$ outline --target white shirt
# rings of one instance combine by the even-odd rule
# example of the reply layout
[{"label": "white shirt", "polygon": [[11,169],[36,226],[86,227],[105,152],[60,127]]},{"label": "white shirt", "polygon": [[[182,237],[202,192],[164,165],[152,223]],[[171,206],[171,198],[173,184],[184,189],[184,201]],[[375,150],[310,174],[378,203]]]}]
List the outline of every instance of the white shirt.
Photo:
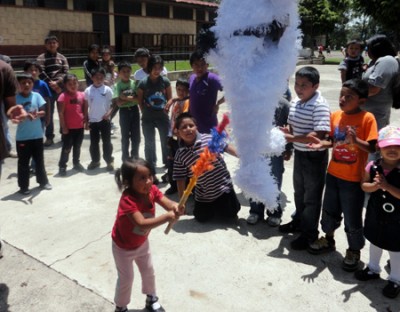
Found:
[{"label": "white shirt", "polygon": [[88,106],[89,110],[88,112],[89,122],[99,122],[103,120],[103,116],[108,112],[112,104],[113,92],[111,88],[107,86],[103,85],[98,88],[92,85],[84,90],[85,98],[88,102]]}]

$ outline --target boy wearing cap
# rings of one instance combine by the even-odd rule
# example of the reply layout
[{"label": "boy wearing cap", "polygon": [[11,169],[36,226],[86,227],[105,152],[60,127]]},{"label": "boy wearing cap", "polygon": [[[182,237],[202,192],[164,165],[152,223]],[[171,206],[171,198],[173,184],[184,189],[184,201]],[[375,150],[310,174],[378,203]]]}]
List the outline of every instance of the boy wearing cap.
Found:
[{"label": "boy wearing cap", "polygon": [[362,189],[366,192],[371,193],[368,203],[365,221],[364,230],[365,237],[370,243],[369,262],[365,269],[356,272],[355,276],[358,280],[365,281],[379,278],[381,269],[379,263],[383,250],[388,250],[390,258],[390,271],[387,285],[383,289],[383,295],[389,298],[395,298],[400,292],[400,222],[400,128],[391,126],[383,127],[379,132],[378,145],[380,150],[381,158],[375,161],[369,162],[365,169],[365,174],[362,185]]},{"label": "boy wearing cap", "polygon": [[340,225],[343,215],[348,244],[346,255],[342,263],[342,268],[347,271],[354,271],[358,269],[360,258],[360,251],[365,243],[362,225],[362,212],[364,200],[364,193],[360,185],[363,175],[363,170],[368,158],[368,154],[374,151],[378,134],[376,120],[372,114],[361,110],[359,106],[366,102],[368,95],[368,84],[359,79],[352,79],[345,82],[342,86],[339,98],[340,110],[331,114],[331,132],[328,140],[320,140],[315,137],[315,143],[310,143],[313,148],[332,147],[332,158],[328,165],[321,223],[323,232],[327,233],[325,237],[321,237],[311,244],[307,250],[312,254],[320,254],[335,250],[334,232]]}]

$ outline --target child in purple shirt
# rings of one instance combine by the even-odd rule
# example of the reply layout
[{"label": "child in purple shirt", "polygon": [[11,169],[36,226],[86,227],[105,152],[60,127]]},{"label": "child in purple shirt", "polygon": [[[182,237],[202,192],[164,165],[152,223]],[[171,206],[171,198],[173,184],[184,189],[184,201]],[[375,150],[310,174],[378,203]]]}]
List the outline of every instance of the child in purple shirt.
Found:
[{"label": "child in purple shirt", "polygon": [[199,49],[191,54],[190,58],[190,62],[193,72],[189,80],[190,86],[190,106],[189,110],[192,116],[196,119],[199,133],[210,133],[210,130],[218,124],[217,116],[219,105],[225,102],[224,96],[217,101],[218,91],[222,91],[222,85],[219,76],[208,71],[208,65],[205,59],[204,52]]}]

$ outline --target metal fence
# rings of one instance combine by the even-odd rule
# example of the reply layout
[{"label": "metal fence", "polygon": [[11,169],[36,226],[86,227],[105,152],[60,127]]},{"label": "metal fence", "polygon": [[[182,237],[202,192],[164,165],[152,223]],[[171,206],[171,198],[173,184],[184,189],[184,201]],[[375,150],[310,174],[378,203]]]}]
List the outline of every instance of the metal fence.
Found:
[{"label": "metal fence", "polygon": [[[165,61],[174,64],[174,70],[177,70],[177,61],[188,61],[190,57],[191,52],[174,52],[176,51],[169,52],[165,52],[157,53],[157,51],[152,51],[152,53],[160,55]],[[12,65],[15,70],[22,70],[24,65],[25,61],[30,60],[35,60],[37,57],[37,55],[20,55],[16,56],[10,56],[12,61]],[[64,54],[68,61],[71,68],[77,68],[82,67],[83,62],[87,59],[87,54]],[[123,60],[125,60],[134,64],[135,62],[134,58],[133,53],[117,53],[113,55],[113,59],[116,64]]]}]

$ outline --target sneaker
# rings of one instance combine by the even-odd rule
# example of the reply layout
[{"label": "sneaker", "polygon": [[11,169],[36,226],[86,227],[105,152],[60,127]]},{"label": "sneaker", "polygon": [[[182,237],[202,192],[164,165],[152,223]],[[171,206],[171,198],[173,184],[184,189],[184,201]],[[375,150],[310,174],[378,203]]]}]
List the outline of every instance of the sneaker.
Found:
[{"label": "sneaker", "polygon": [[258,214],[254,213],[250,213],[250,214],[246,220],[247,223],[251,225],[254,225],[259,221],[260,217]]},{"label": "sneaker", "polygon": [[73,169],[78,170],[76,171],[83,172],[85,170],[81,163],[76,163],[78,164],[74,164]]},{"label": "sneaker", "polygon": [[167,195],[171,195],[177,193],[178,189],[177,191],[177,187],[172,187],[172,186],[166,190],[165,193]]},{"label": "sneaker", "polygon": [[44,183],[46,184],[41,184],[40,187],[42,190],[52,190],[52,185],[49,183]]},{"label": "sneaker", "polygon": [[158,300],[158,297],[147,296],[146,300],[146,304],[145,308],[149,311],[154,312],[165,312],[164,308],[161,306]]},{"label": "sneaker", "polygon": [[380,278],[380,274],[376,273],[371,271],[367,265],[363,270],[356,271],[355,274],[355,278],[360,281],[366,281],[374,279],[378,279]]},{"label": "sneaker", "polygon": [[400,285],[397,284],[392,281],[388,281],[388,284],[383,288],[382,292],[385,297],[392,298],[392,299],[397,297],[400,292]]},{"label": "sneaker", "polygon": [[59,175],[62,176],[66,176],[66,168],[64,167],[60,167],[59,170]]},{"label": "sneaker", "polygon": [[4,244],[2,240],[0,240],[0,258],[4,257],[3,256]]},{"label": "sneaker", "polygon": [[118,305],[115,309],[115,312],[128,312],[128,311],[127,307],[118,307]]},{"label": "sneaker", "polygon": [[312,243],[307,250],[309,253],[317,255],[333,251],[336,249],[335,246],[335,241],[333,238],[328,240],[326,237],[321,237]]},{"label": "sneaker", "polygon": [[24,195],[28,195],[32,192],[27,188],[21,188],[19,191],[19,193]]},{"label": "sneaker", "polygon": [[283,233],[291,233],[300,232],[300,228],[296,222],[292,220],[292,221],[286,224],[282,225],[279,226],[279,231]]},{"label": "sneaker", "polygon": [[310,245],[307,238],[301,235],[299,237],[292,241],[291,241],[290,245],[291,249],[296,250],[304,250],[308,249]]},{"label": "sneaker", "polygon": [[47,147],[48,147],[54,144],[54,141],[51,139],[46,139],[45,143],[44,141],[44,146]]},{"label": "sneaker", "polygon": [[108,163],[106,169],[108,171],[113,171],[114,169],[114,162],[112,161]]},{"label": "sneaker", "polygon": [[93,162],[93,161],[88,165],[87,170],[92,170],[97,168],[100,167],[100,162]]},{"label": "sneaker", "polygon": [[346,255],[342,263],[342,269],[348,272],[352,272],[356,271],[359,267],[360,259],[360,251],[355,251],[348,249],[346,251]]},{"label": "sneaker", "polygon": [[282,218],[276,217],[267,217],[267,220],[266,221],[268,225],[272,227],[276,227],[280,225],[282,220],[280,219]]}]

